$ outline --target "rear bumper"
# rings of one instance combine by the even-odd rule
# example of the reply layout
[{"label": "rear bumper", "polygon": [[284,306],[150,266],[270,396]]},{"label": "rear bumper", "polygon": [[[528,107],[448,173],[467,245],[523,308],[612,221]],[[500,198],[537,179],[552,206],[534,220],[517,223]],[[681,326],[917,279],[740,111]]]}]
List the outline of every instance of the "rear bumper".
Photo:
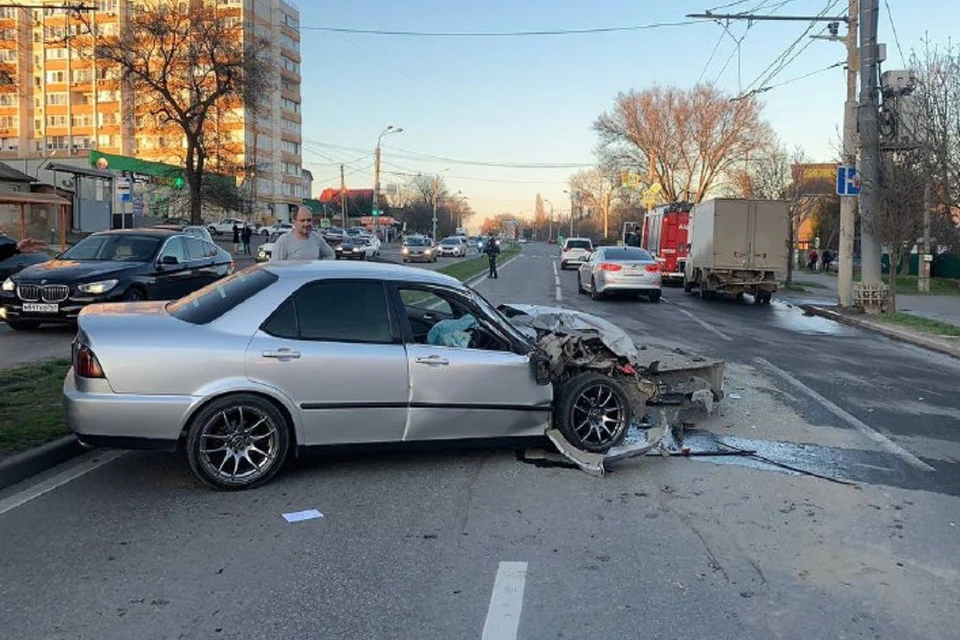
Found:
[{"label": "rear bumper", "polygon": [[164,448],[175,449],[187,417],[198,400],[191,396],[150,396],[135,394],[117,394],[110,391],[108,383],[102,380],[81,380],[79,389],[72,368],[68,371],[63,388],[63,404],[68,426],[81,443],[93,445],[104,444],[109,441],[130,443],[140,441],[142,446],[128,448]]}]

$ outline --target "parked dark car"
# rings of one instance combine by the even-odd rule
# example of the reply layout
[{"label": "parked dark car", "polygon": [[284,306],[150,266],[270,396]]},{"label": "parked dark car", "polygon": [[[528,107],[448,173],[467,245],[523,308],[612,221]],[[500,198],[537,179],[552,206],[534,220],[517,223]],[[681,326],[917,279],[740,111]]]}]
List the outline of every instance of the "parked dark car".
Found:
[{"label": "parked dark car", "polygon": [[[51,260],[49,256],[46,252],[37,252],[33,253],[24,253],[14,255],[4,260],[0,260],[0,284],[14,274],[27,267]],[[12,244],[16,244],[16,240],[2,234],[0,234],[0,245]]]},{"label": "parked dark car", "polygon": [[73,324],[82,309],[91,304],[107,302],[178,299],[233,272],[235,265],[229,253],[216,245],[185,233],[161,229],[133,229],[106,231],[92,234],[52,260],[26,268],[4,281],[0,289],[0,301],[7,324],[14,329],[31,329],[45,323]]}]

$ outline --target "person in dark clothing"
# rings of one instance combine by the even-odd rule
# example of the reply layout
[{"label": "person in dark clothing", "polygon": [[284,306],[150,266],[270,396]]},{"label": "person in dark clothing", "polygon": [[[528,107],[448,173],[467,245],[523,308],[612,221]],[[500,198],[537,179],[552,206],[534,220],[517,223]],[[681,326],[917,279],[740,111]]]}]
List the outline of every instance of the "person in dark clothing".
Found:
[{"label": "person in dark clothing", "polygon": [[822,270],[825,272],[829,272],[831,262],[834,260],[834,255],[828,248],[823,252],[822,259]]},{"label": "person in dark clothing", "polygon": [[490,233],[484,245],[484,253],[487,255],[489,263],[489,269],[488,278],[498,278],[497,265],[497,257],[500,253],[500,248],[493,234]]},{"label": "person in dark clothing", "polygon": [[246,223],[241,233],[241,239],[243,250],[246,255],[251,255],[251,250],[250,243],[253,234],[253,230],[251,226]]},{"label": "person in dark clothing", "polygon": [[813,271],[816,269],[817,262],[819,257],[816,250],[811,250],[808,255],[808,270]]},{"label": "person in dark clothing", "polygon": [[4,260],[14,255],[22,253],[31,253],[43,250],[46,246],[46,243],[28,238],[26,238],[16,243],[6,243],[0,244],[0,261]]}]

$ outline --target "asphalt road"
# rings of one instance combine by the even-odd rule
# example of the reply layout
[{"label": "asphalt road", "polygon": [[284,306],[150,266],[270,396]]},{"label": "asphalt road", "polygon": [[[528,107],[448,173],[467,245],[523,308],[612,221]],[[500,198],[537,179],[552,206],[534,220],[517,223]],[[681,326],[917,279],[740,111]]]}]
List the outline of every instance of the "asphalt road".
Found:
[{"label": "asphalt road", "polygon": [[[403,455],[346,456],[298,462],[260,490],[236,494],[210,492],[194,482],[184,461],[174,455],[97,453],[0,494],[0,630],[9,638],[248,638],[252,637],[553,639],[558,638],[955,638],[960,624],[960,484],[957,473],[960,403],[956,362],[810,317],[779,302],[767,308],[698,299],[670,289],[660,304],[628,300],[592,301],[576,293],[574,271],[554,273],[555,247],[532,244],[494,280],[482,280],[477,288],[492,301],[558,304],[598,313],[625,327],[640,342],[697,351],[727,359],[726,398],[715,415],[701,418],[690,440],[719,437],[829,477],[856,481],[856,487],[735,458],[646,458],[622,464],[601,480],[568,468],[533,466],[502,450]],[[288,524],[282,514],[312,509],[324,517]]]}]

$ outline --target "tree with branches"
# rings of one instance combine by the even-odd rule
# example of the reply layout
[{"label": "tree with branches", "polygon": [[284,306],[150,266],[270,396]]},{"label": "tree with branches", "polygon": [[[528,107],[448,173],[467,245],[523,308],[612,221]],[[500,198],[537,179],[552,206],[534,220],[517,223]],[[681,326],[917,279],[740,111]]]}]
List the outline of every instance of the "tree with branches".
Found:
[{"label": "tree with branches", "polygon": [[761,118],[761,104],[752,96],[734,100],[712,85],[698,85],[688,90],[660,85],[641,91],[632,91],[618,95],[610,112],[602,114],[594,123],[594,129],[599,134],[602,163],[625,169],[632,168],[645,175],[649,170],[655,182],[661,185],[663,198],[670,202],[685,200],[695,203],[702,201],[739,165],[769,146],[773,138],[771,127]]},{"label": "tree with branches", "polygon": [[[243,122],[256,112],[256,107],[274,91],[275,80],[270,59],[271,42],[243,30],[252,28],[222,20],[213,5],[196,2],[177,4],[152,0],[137,6],[131,13],[126,27],[116,34],[98,33],[91,23],[86,24],[96,36],[95,56],[120,91],[133,98],[134,116],[142,130],[149,128],[156,134],[159,145],[181,150],[184,173],[190,200],[190,216],[193,223],[200,224],[206,174],[220,155],[230,155],[226,140],[237,145],[230,122]],[[78,12],[80,20],[90,21],[86,13]],[[233,171],[232,166],[222,166],[223,170]]]},{"label": "tree with branches", "polygon": [[572,191],[579,193],[581,206],[588,208],[598,214],[598,225],[604,239],[610,240],[610,217],[620,192],[619,183],[602,167],[576,172],[569,180],[569,184]]}]

